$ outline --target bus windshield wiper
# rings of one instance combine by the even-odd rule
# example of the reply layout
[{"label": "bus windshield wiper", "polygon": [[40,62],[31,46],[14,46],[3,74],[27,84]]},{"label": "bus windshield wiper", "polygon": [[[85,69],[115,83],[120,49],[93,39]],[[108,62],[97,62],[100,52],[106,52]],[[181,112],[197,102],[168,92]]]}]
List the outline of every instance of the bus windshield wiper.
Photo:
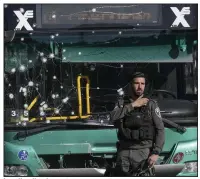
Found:
[{"label": "bus windshield wiper", "polygon": [[[33,135],[46,131],[57,128],[64,127],[66,128],[70,123],[64,123],[66,124],[61,123],[63,124],[53,124],[38,126],[36,128],[30,129],[25,129],[22,131],[16,132],[18,133],[14,136],[14,140],[27,137]],[[164,118],[162,118],[163,122],[177,129],[177,132],[184,133],[186,132],[186,128],[181,126],[177,124],[176,123]],[[74,122],[70,124],[73,125],[99,125],[98,121],[97,123],[89,122],[90,121],[86,122],[81,121],[79,122]],[[101,112],[99,113],[93,113],[93,115],[98,115],[96,116],[103,114],[107,114],[107,112],[103,113]],[[110,126],[109,123],[108,126]]]},{"label": "bus windshield wiper", "polygon": [[32,135],[40,133],[48,130],[62,126],[64,125],[62,124],[52,124],[54,125],[43,126],[37,127],[33,129],[26,129],[17,133],[14,137],[15,140],[21,138],[27,137]]},{"label": "bus windshield wiper", "polygon": [[[70,128],[74,126],[84,127],[91,126],[89,127],[94,126],[92,127],[105,126],[105,127],[114,126],[106,123],[104,124],[103,124],[98,121],[94,120],[81,120],[79,121],[75,121],[71,122],[61,123],[51,124],[53,123],[47,124],[42,124],[42,126],[40,122],[40,124],[35,124],[34,128],[28,129],[28,126],[24,127],[23,127],[22,131],[17,132],[15,136],[14,137],[15,140],[22,138],[23,138],[40,133],[46,131],[53,129],[61,128],[64,129]],[[104,113],[95,113],[91,115],[97,115],[107,114],[108,112]]]},{"label": "bus windshield wiper", "polygon": [[186,128],[181,126],[178,124],[177,124],[174,122],[164,118],[162,118],[163,122],[164,123],[165,123],[173,127],[178,131],[176,132],[185,133],[186,132]]}]

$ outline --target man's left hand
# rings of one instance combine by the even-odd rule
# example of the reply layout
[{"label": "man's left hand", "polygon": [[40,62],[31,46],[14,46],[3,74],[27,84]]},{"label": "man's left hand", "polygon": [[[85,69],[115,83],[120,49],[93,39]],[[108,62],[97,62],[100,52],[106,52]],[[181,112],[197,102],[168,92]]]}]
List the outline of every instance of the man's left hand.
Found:
[{"label": "man's left hand", "polygon": [[156,155],[154,154],[150,156],[148,160],[150,168],[151,167],[155,164],[155,163],[157,160],[159,156],[160,155]]}]

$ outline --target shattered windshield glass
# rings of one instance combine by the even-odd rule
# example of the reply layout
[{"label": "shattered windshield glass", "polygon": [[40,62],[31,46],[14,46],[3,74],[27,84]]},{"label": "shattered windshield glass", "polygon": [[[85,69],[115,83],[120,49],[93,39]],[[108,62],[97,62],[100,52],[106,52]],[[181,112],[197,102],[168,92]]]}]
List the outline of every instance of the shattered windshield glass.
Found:
[{"label": "shattered windshield glass", "polygon": [[[176,59],[172,54],[170,57],[171,41],[174,35],[155,33],[124,32],[120,31],[99,33],[95,31],[90,32],[64,33],[42,33],[16,34],[13,41],[5,44],[5,76],[5,118],[6,122],[32,121],[30,122],[45,120],[63,120],[70,119],[75,120],[80,118],[85,119],[90,117],[89,113],[108,112],[112,110],[120,94],[122,88],[125,96],[130,94],[130,86],[131,74],[135,71],[142,71],[147,74],[149,81],[146,91],[148,92],[154,89],[167,89],[177,93],[177,82],[174,76],[179,65],[176,61],[181,60],[181,62],[192,62],[192,52],[180,52]],[[173,64],[166,63],[171,60]],[[173,84],[169,81],[174,79]],[[171,98],[170,94],[167,98]],[[162,64],[157,63],[162,61]]]}]

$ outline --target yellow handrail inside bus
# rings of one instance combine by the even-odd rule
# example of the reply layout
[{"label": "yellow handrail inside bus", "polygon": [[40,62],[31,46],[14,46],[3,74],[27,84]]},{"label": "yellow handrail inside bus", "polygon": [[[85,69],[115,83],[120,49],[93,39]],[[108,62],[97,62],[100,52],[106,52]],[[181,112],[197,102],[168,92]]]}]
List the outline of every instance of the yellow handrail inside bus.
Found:
[{"label": "yellow handrail inside bus", "polygon": [[[91,115],[87,115],[90,114],[90,93],[89,95],[90,87],[90,81],[88,77],[89,76],[78,76],[77,79],[77,83],[78,95],[77,93],[78,101],[79,115],[77,116],[62,116],[50,117],[46,117],[46,120],[58,120],[77,119],[82,118],[80,119],[85,119],[89,117]],[[81,79],[86,79],[86,109],[87,113],[86,115],[82,115],[82,106],[81,89]],[[36,97],[32,102],[30,105],[30,109],[31,109],[33,105],[37,102],[38,97]],[[29,122],[32,122],[38,119],[35,118],[32,118]],[[44,118],[40,118],[41,121]]]},{"label": "yellow handrail inside bus", "polygon": [[89,94],[90,82],[88,77],[86,76],[78,76],[77,78],[77,82],[78,96],[79,112],[79,116],[80,118],[84,117],[82,115],[82,105],[81,90],[81,79],[86,79],[87,83],[86,84],[86,108],[87,114],[90,114],[90,98]]},{"label": "yellow handrail inside bus", "polygon": [[[46,120],[66,120],[71,119],[69,120],[74,119],[80,119],[80,117],[78,116],[57,116],[53,117],[46,117]],[[32,118],[29,122],[33,122],[38,119],[35,118]],[[90,116],[85,115],[87,116],[82,116],[82,119],[85,119],[89,117]],[[40,118],[41,121],[43,118]]]},{"label": "yellow handrail inside bus", "polygon": [[38,99],[38,96],[34,98],[34,99],[28,107],[27,110],[30,111],[33,106],[34,106]]}]

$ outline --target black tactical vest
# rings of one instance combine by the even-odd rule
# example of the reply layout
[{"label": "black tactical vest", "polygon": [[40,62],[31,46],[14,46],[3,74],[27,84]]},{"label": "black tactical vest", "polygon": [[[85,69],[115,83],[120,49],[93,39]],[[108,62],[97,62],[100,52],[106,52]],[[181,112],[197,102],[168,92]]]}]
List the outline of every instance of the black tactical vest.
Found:
[{"label": "black tactical vest", "polygon": [[[118,127],[118,136],[119,140],[130,141],[140,142],[144,140],[154,140],[155,136],[155,127],[152,118],[151,111],[148,104],[145,106],[138,108],[134,108],[134,110],[129,113],[122,119],[121,119],[120,123]],[[127,101],[126,99],[124,102],[124,106],[127,102]]]}]

